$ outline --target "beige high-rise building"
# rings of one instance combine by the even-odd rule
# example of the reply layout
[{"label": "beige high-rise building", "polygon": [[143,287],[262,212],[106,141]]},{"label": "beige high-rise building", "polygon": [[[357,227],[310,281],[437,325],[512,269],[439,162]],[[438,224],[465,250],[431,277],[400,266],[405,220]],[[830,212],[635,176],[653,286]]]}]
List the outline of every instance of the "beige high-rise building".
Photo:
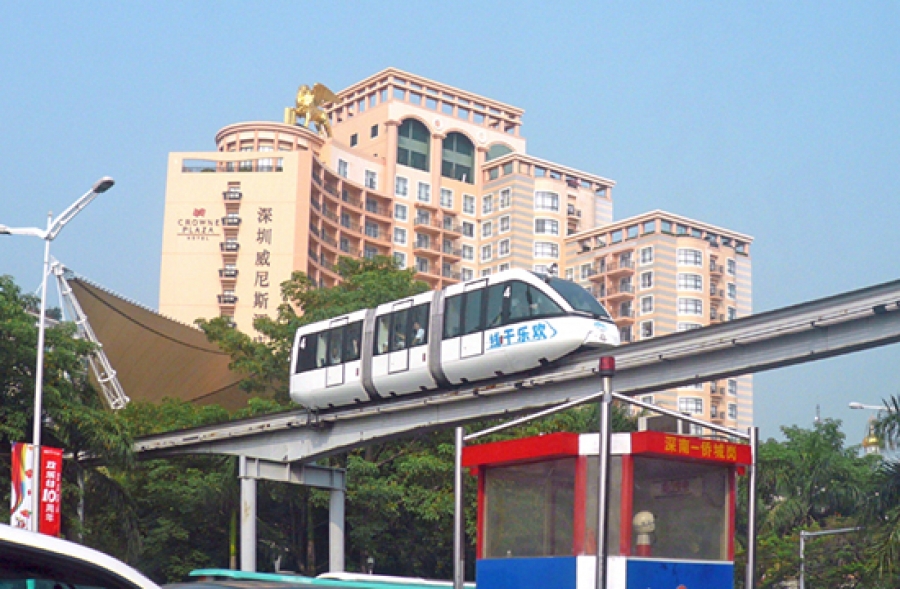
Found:
[{"label": "beige high-rise building", "polygon": [[[331,286],[339,279],[333,268],[340,256],[393,255],[400,267],[415,267],[418,277],[435,288],[513,267],[555,272],[586,285],[610,310],[627,342],[744,316],[751,311],[750,236],[660,211],[613,223],[612,180],[528,155],[522,129],[522,109],[391,68],[340,91],[324,108],[330,122],[330,135],[300,125],[275,122],[246,122],[225,126],[215,137],[215,151],[169,154],[160,291],[160,312],[184,322],[225,315],[249,333],[255,315],[273,315],[281,300],[280,284],[298,269],[321,286]],[[653,401],[729,425],[749,425],[752,421],[752,386],[750,376],[654,395]]]}]

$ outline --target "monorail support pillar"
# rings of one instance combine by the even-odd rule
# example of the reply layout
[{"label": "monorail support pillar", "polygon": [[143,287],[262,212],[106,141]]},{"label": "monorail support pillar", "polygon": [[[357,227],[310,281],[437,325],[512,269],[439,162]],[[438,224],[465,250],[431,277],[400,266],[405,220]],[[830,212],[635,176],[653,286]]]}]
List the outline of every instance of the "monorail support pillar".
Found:
[{"label": "monorail support pillar", "polygon": [[257,477],[248,472],[248,459],[244,456],[239,456],[240,500],[240,562],[242,571],[256,572],[256,558],[257,536],[256,520],[257,514]]},{"label": "monorail support pillar", "polygon": [[307,486],[330,491],[329,514],[329,572],[343,572],[345,568],[345,510],[346,476],[345,470],[325,467],[314,464],[306,464],[278,462],[244,456],[239,456],[239,472],[241,495],[240,537],[241,571],[256,572],[256,557],[257,535],[256,523],[257,511],[256,490],[257,481],[261,479]]}]

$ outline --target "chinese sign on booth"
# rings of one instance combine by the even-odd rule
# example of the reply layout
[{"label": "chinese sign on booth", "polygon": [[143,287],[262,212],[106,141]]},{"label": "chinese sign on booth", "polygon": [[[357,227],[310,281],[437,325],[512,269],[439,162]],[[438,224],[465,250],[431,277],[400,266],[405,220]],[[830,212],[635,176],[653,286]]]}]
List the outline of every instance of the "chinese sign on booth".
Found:
[{"label": "chinese sign on booth", "polygon": [[38,484],[40,501],[37,515],[33,511],[33,494],[35,486],[33,465],[34,445],[14,442],[12,449],[11,498],[11,514],[10,523],[13,527],[33,529],[32,518],[37,517],[39,532],[49,535],[58,536],[60,532],[60,525],[62,450],[57,448],[43,447],[40,453],[40,479]]}]

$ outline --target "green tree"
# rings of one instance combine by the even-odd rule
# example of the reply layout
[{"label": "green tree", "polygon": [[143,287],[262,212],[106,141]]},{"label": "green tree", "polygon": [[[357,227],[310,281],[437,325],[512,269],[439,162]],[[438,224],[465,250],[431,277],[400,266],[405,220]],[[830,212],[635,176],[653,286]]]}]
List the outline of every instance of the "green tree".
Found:
[{"label": "green tree", "polygon": [[[107,465],[122,467],[132,463],[132,438],[126,422],[117,414],[105,409],[97,392],[90,384],[86,358],[93,348],[91,344],[75,337],[75,325],[63,322],[46,328],[43,383],[43,410],[42,445],[62,447],[71,458],[66,458],[63,469],[63,533],[74,539],[86,534],[86,540],[91,544],[92,516],[98,512],[92,508],[98,505],[126,510],[129,499],[106,468],[96,466],[98,460]],[[38,306],[36,297],[22,293],[9,276],[1,276],[0,281],[0,391],[4,397],[0,409],[0,441],[5,447],[14,442],[32,440],[38,329],[34,311]],[[10,464],[6,453],[0,477],[8,502]],[[136,546],[134,527],[125,525],[118,543]],[[87,518],[83,529],[78,515],[81,498],[85,497]]]}]

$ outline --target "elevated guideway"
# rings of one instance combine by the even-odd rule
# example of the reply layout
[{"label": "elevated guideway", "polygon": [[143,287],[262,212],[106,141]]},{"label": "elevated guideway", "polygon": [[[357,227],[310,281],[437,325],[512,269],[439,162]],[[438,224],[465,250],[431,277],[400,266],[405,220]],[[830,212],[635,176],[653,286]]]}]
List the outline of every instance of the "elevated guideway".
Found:
[{"label": "elevated guideway", "polygon": [[[600,353],[584,352],[563,359],[537,375],[520,376],[504,381],[395,399],[377,404],[340,408],[314,415],[301,410],[141,438],[135,443],[135,451],[145,458],[165,455],[206,453],[238,455],[260,464],[284,464],[285,477],[294,477],[291,464],[300,465],[334,453],[416,432],[440,429],[476,421],[534,411],[596,393],[600,384],[595,375]],[[708,381],[818,360],[900,341],[900,280],[715,325],[624,346],[615,351],[617,370],[614,386],[617,393],[631,395],[662,390],[689,383]]]}]

